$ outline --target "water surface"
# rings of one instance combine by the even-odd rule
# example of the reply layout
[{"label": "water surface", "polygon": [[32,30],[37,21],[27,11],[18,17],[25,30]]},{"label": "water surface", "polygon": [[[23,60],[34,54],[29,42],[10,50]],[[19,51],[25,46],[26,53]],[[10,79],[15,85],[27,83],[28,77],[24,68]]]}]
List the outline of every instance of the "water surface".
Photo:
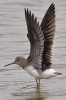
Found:
[{"label": "water surface", "polygon": [[[66,1],[64,0],[43,0],[22,0],[1,0],[0,3],[0,100],[66,100]],[[16,56],[21,56],[21,55],[27,58],[29,54],[30,48],[29,42],[27,38],[27,30],[24,13],[24,8],[29,8],[37,17],[40,23],[47,9],[52,2],[55,3],[56,7],[56,29],[54,42],[53,49],[52,61],[53,63],[53,68],[58,71],[63,73],[63,75],[58,77],[53,78],[49,80],[41,80],[41,84],[40,88],[37,88],[36,83],[34,78],[32,77],[18,66],[16,65],[12,65],[5,68],[4,69],[4,65],[14,61],[12,60],[14,60]]]}]

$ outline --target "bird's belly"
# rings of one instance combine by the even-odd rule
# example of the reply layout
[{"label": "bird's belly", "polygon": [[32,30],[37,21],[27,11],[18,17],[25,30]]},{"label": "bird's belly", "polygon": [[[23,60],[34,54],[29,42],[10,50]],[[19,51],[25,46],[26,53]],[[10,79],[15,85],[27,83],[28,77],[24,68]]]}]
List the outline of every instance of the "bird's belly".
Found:
[{"label": "bird's belly", "polygon": [[56,73],[56,71],[52,69],[48,69],[42,72],[40,69],[39,71],[32,66],[28,66],[30,67],[26,67],[25,70],[26,71],[32,76],[36,79],[49,79],[56,76],[54,73],[55,71]]},{"label": "bird's belly", "polygon": [[33,66],[28,66],[30,67],[26,67],[25,70],[26,71],[32,76],[37,79],[40,79],[41,77],[38,72]]}]

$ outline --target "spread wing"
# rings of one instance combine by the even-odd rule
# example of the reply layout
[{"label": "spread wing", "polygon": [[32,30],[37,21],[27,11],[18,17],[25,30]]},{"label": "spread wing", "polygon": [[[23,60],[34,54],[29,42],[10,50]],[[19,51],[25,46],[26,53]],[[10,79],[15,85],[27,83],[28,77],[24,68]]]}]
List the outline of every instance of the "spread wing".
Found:
[{"label": "spread wing", "polygon": [[44,43],[44,48],[43,55],[43,59],[42,63],[43,69],[44,70],[51,67],[52,62],[51,62],[52,48],[53,41],[54,37],[55,29],[55,5],[52,3],[48,9],[41,23],[41,25],[44,35],[45,40]]},{"label": "spread wing", "polygon": [[28,32],[28,34],[27,35],[30,42],[30,54],[28,58],[28,59],[30,63],[31,64],[35,67],[38,68],[42,68],[42,56],[44,48],[44,35],[40,25],[39,26],[39,21],[38,23],[36,16],[35,18],[33,12],[32,14],[30,10],[29,12],[27,8],[27,11],[25,8],[25,15],[26,21]]}]

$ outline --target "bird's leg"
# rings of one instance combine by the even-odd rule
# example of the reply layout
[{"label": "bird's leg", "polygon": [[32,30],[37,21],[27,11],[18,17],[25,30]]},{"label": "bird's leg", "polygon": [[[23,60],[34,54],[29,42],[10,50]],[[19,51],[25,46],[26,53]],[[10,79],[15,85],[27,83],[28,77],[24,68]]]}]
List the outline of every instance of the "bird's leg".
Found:
[{"label": "bird's leg", "polygon": [[39,80],[37,79],[36,78],[37,88],[40,86],[40,78]]},{"label": "bird's leg", "polygon": [[38,83],[37,78],[36,80],[37,85]]},{"label": "bird's leg", "polygon": [[40,84],[40,78],[39,80],[37,79],[36,79],[36,83],[39,84]]},{"label": "bird's leg", "polygon": [[40,78],[39,80],[39,85],[40,83]]}]

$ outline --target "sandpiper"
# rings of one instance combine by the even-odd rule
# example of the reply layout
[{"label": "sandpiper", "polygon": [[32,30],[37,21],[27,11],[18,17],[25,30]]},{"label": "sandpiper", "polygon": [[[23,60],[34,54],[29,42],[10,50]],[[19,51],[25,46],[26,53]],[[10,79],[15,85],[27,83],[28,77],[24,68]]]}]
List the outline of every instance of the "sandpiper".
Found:
[{"label": "sandpiper", "polygon": [[37,83],[40,82],[40,79],[48,79],[54,77],[58,75],[59,75],[63,74],[59,72],[54,70],[54,69],[51,68],[52,63],[51,58],[52,52],[52,48],[55,32],[55,4],[52,3],[48,9],[45,15],[42,20],[41,24],[39,26],[39,21],[37,21],[37,16],[36,18],[32,12],[27,9],[24,9],[25,13],[25,17],[27,26],[28,33],[27,36],[30,42],[30,53],[27,59],[23,57],[19,56],[20,57],[16,57],[15,61],[12,63],[5,65],[4,67],[12,64],[16,64],[20,66],[27,72],[32,76],[35,78]]}]

